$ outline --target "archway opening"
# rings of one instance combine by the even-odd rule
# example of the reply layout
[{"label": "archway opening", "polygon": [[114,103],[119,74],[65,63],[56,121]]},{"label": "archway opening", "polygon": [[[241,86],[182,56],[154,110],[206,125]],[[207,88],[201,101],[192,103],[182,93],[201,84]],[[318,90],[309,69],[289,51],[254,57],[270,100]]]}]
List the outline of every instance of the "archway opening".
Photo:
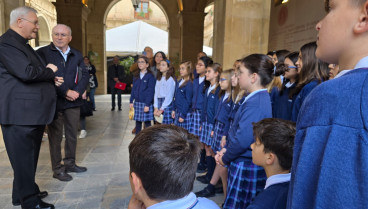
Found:
[{"label": "archway opening", "polygon": [[208,56],[212,56],[213,41],[213,37],[214,25],[213,26],[214,20],[214,3],[210,3],[205,9],[206,17],[205,15],[204,26],[204,33],[203,46],[203,50]]}]

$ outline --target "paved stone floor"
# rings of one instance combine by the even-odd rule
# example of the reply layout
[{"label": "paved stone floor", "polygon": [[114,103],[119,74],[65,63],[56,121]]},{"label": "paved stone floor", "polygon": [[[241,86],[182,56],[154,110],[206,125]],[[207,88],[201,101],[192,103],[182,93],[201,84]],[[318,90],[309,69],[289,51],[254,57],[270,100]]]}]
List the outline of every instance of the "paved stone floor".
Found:
[{"label": "paved stone floor", "polygon": [[[123,96],[123,111],[110,111],[110,95],[101,95],[96,97],[96,102],[97,110],[92,117],[87,117],[87,137],[84,139],[78,139],[77,156],[77,164],[88,167],[88,172],[80,174],[72,174],[73,180],[69,182],[62,182],[52,178],[52,174],[50,162],[50,158],[47,138],[42,142],[36,179],[41,191],[46,190],[50,193],[44,200],[55,205],[57,209],[94,209],[100,208],[123,209],[127,207],[131,194],[128,176],[129,167],[128,158],[128,146],[134,136],[130,133],[134,126],[134,121],[129,121],[128,114],[129,97],[127,95]],[[11,203],[11,193],[13,173],[5,150],[0,150],[0,209],[17,209],[21,206],[13,207]],[[218,205],[222,204],[224,197],[220,194],[212,198]],[[194,184],[194,191],[201,190],[205,185],[196,181]]]}]

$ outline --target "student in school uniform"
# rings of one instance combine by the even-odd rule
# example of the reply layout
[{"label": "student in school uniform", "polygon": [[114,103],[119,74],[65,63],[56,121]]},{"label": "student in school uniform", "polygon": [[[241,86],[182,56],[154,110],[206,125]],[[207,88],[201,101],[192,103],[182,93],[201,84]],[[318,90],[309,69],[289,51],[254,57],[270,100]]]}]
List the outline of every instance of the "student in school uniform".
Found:
[{"label": "student in school uniform", "polygon": [[154,103],[154,115],[157,116],[163,115],[163,119],[162,124],[172,124],[173,120],[171,114],[173,108],[172,104],[175,90],[175,86],[174,73],[175,73],[174,69],[171,65],[169,60],[161,60],[160,65],[159,71],[157,74],[157,79],[155,88]]},{"label": "student in school uniform", "polygon": [[192,63],[191,61],[181,62],[179,70],[180,78],[176,85],[175,96],[174,106],[174,110],[172,112],[172,117],[174,120],[174,124],[180,127],[182,127],[189,131],[190,113],[192,99],[193,95],[192,70]]},{"label": "student in school uniform", "polygon": [[[196,66],[196,70],[199,76],[193,80],[193,92],[191,114],[189,129],[189,132],[197,136],[200,136],[201,115],[203,107],[204,96],[205,94],[203,90],[205,82],[205,79],[206,69],[209,65],[213,63],[212,59],[206,56],[204,56],[199,58],[197,63]],[[206,172],[207,166],[206,168],[205,155],[206,157],[205,151],[203,146],[201,149],[200,162],[199,162],[197,171],[198,173],[202,173]]]},{"label": "student in school uniform", "polygon": [[286,120],[271,118],[269,118],[253,124],[253,129],[255,141],[251,146],[252,150],[252,157],[253,163],[264,168],[267,176],[267,179],[264,191],[257,195],[251,204],[246,209],[285,209],[287,204],[287,197],[291,173],[290,172],[293,155],[293,149],[295,133],[295,123]]},{"label": "student in school uniform", "polygon": [[229,131],[226,147],[216,154],[216,163],[228,166],[228,186],[226,199],[223,208],[227,209],[234,208],[241,209],[247,207],[256,194],[263,190],[265,183],[266,175],[262,167],[258,167],[252,163],[252,157],[250,145],[254,142],[252,126],[252,122],[257,122],[265,118],[271,118],[272,114],[270,97],[267,91],[266,86],[270,83],[273,78],[273,64],[271,60],[267,55],[259,54],[253,54],[244,58],[241,63],[238,76],[241,89],[248,91],[249,95],[244,100],[236,114],[231,128]]},{"label": "student in school uniform", "polygon": [[[213,138],[211,148],[213,152],[213,157],[216,152],[222,150],[221,144],[221,140],[226,137],[229,129],[229,116],[232,109],[233,102],[231,97],[232,89],[231,80],[231,76],[233,72],[232,68],[221,73],[220,77],[220,81],[219,83],[221,90],[219,94],[219,103],[215,113],[215,121],[213,131],[211,131],[211,137]],[[196,193],[197,196],[206,197],[215,196],[215,186],[220,178],[221,177],[223,184],[223,190],[226,195],[227,179],[227,169],[219,165],[216,165],[214,172],[210,181],[207,186],[203,190]]]},{"label": "student in school uniform", "polygon": [[286,56],[284,62],[284,66],[285,70],[284,75],[285,82],[284,82],[280,91],[273,92],[271,93],[272,109],[273,118],[278,118],[286,120],[291,120],[292,105],[294,100],[296,96],[291,97],[291,91],[297,86],[298,76],[298,71],[296,65],[298,58],[299,52],[293,52]]},{"label": "student in school uniform", "polygon": [[316,54],[318,58],[328,63],[338,63],[341,71],[335,78],[319,85],[311,92],[300,109],[297,125],[295,141],[290,185],[287,208],[307,209],[312,208],[366,208],[368,204],[368,148],[367,144],[368,140],[368,47],[364,44],[368,42],[368,0],[327,0],[325,3],[327,14],[316,26],[318,37]]},{"label": "student in school uniform", "polygon": [[201,125],[200,130],[201,132],[200,139],[205,149],[206,155],[207,171],[206,175],[200,176],[197,177],[197,180],[205,184],[209,183],[212,177],[216,164],[214,158],[214,154],[211,148],[213,141],[213,135],[210,134],[214,129],[215,118],[215,114],[219,101],[219,93],[220,89],[218,81],[219,81],[219,77],[222,71],[221,65],[217,63],[213,63],[215,64],[209,65],[206,69],[206,81],[205,86],[203,90],[205,93],[203,106],[203,110],[201,116]]},{"label": "student in school uniform", "polygon": [[136,122],[136,135],[140,132],[142,128],[142,123],[144,122],[146,128],[150,126],[153,119],[153,108],[154,92],[156,80],[153,75],[149,68],[149,59],[145,56],[139,56],[138,61],[138,66],[139,70],[134,77],[133,82],[133,86],[130,99],[130,108],[134,108],[134,119]]}]

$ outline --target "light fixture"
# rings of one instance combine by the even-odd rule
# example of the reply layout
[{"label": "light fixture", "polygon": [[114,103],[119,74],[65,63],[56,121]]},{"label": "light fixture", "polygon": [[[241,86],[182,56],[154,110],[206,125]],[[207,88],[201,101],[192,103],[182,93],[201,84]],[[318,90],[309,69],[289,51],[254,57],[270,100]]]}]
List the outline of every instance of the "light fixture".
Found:
[{"label": "light fixture", "polygon": [[287,3],[289,1],[287,0],[283,0],[282,3],[283,4]]}]

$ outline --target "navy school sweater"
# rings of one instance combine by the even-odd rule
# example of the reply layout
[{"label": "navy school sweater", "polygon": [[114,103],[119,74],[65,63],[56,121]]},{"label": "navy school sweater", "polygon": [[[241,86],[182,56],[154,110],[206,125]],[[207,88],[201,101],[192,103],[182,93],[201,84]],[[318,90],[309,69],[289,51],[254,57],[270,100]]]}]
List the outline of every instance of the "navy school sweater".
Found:
[{"label": "navy school sweater", "polygon": [[174,105],[174,109],[176,113],[176,114],[181,113],[181,117],[186,120],[186,116],[187,114],[190,110],[192,101],[193,93],[193,85],[192,81],[189,80],[185,85],[181,87],[179,86],[180,81],[176,83],[175,98]]},{"label": "navy school sweater", "polygon": [[230,117],[233,105],[233,102],[231,98],[231,93],[229,96],[230,98],[226,98],[225,101],[223,101],[224,95],[220,98],[218,106],[216,110],[215,118],[215,122],[217,121],[222,123],[224,124],[223,135],[226,135],[228,132],[230,124]]},{"label": "navy school sweater", "polygon": [[314,88],[318,85],[318,81],[314,80],[304,86],[301,91],[300,91],[296,97],[294,102],[293,103],[292,113],[291,118],[292,121],[296,122],[299,114],[300,109],[304,101]]},{"label": "navy school sweater", "polygon": [[285,182],[283,183],[275,184],[270,186],[266,189],[257,195],[254,200],[247,208],[248,209],[286,209],[288,191],[290,182]]},{"label": "navy school sweater", "polygon": [[207,89],[204,97],[203,108],[203,110],[201,116],[201,122],[203,122],[207,121],[207,123],[214,124],[215,122],[215,114],[217,107],[219,103],[219,94],[220,88],[221,87],[217,86],[214,93],[212,91],[207,95]]},{"label": "navy school sweater", "polygon": [[266,89],[256,93],[243,103],[240,105],[239,109],[236,114],[231,128],[229,131],[227,143],[227,150],[223,157],[222,156],[222,160],[227,166],[232,162],[241,162],[245,160],[251,160],[252,158],[251,150],[250,146],[254,141],[253,132],[253,128],[252,123],[257,122],[263,119],[272,117],[272,111],[270,98],[269,94]]},{"label": "navy school sweater", "polygon": [[288,89],[286,86],[282,92],[280,91],[276,88],[272,89],[271,94],[272,110],[273,118],[277,118],[287,120],[291,120],[292,109],[293,107],[293,103],[296,97],[297,96],[293,96],[290,100],[289,96],[289,92],[296,87],[296,82],[289,87]]},{"label": "navy school sweater", "polygon": [[199,78],[195,78],[193,82],[193,90],[192,105],[192,109],[195,110],[201,110],[203,109],[203,105],[204,97],[205,93],[203,93],[204,84],[205,82],[203,81],[200,85],[199,82]]},{"label": "navy school sweater", "polygon": [[146,106],[149,106],[153,104],[154,95],[156,80],[153,74],[148,72],[143,76],[142,80],[139,75],[133,79],[133,87],[131,92],[130,103],[137,102],[145,103]]}]

